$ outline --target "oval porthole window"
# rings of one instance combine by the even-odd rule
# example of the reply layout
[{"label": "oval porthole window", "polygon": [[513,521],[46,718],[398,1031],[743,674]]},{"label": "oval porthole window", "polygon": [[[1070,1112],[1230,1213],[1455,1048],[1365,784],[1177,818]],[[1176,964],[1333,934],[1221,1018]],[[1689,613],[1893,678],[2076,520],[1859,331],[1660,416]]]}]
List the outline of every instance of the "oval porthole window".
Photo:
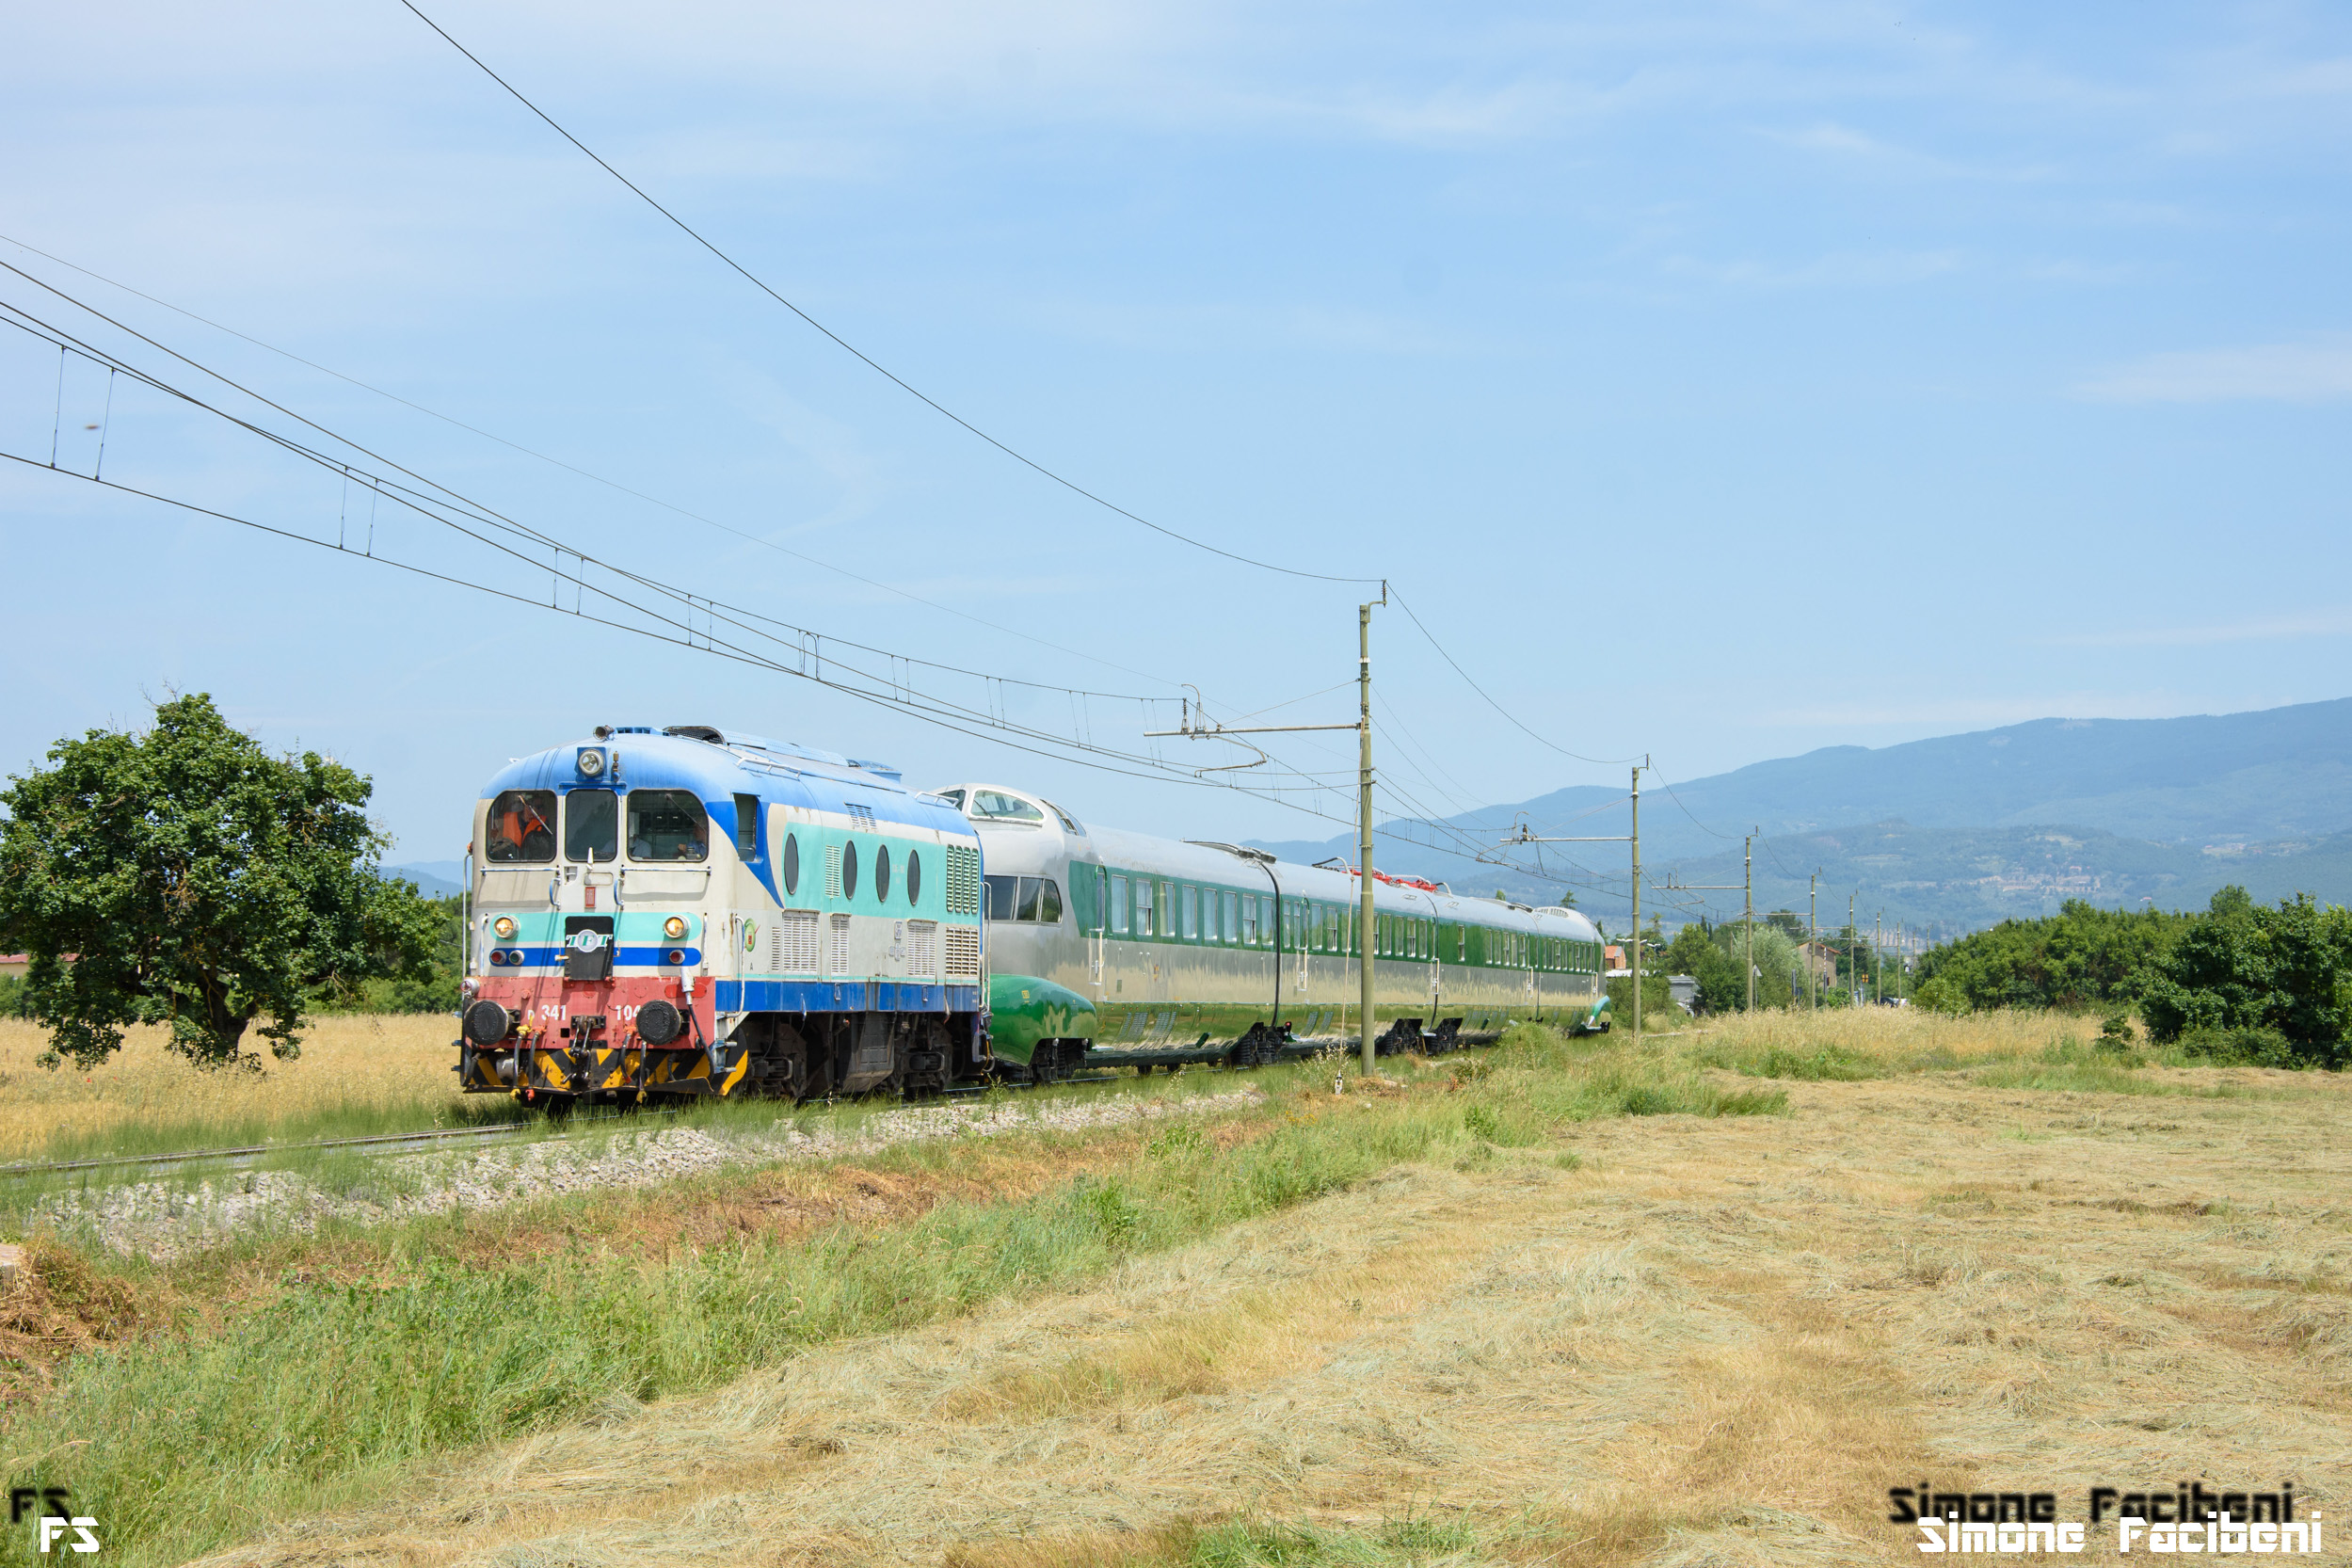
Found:
[{"label": "oval porthole window", "polygon": [[910,905],[919,904],[920,896],[921,865],[919,852],[910,849],[907,857],[905,872],[906,891]]},{"label": "oval porthole window", "polygon": [[858,878],[856,848],[854,841],[845,841],[842,848],[841,886],[844,898],[853,898],[856,890]]},{"label": "oval porthole window", "polygon": [[874,858],[873,874],[874,890],[877,902],[887,902],[888,896],[891,872],[891,857],[887,844],[877,848]]},{"label": "oval porthole window", "polygon": [[782,869],[783,885],[788,895],[795,892],[799,872],[799,853],[795,836],[788,834],[783,851]]}]

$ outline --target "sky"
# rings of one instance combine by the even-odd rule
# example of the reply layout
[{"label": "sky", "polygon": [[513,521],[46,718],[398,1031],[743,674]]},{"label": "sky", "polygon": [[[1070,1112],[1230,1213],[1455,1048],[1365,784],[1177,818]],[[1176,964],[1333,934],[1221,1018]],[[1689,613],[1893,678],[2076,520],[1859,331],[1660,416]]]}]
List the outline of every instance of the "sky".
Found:
[{"label": "sky", "polygon": [[[264,4],[19,8],[0,65],[0,302],[359,477],[21,329],[0,330],[0,555],[10,588],[0,774],[23,774],[61,736],[138,724],[164,695],[201,690],[272,749],[319,748],[370,774],[394,862],[454,859],[478,786],[507,760],[609,724],[712,723],[894,763],[923,785],[981,778],[1041,789],[1083,817],[1189,838],[1324,838],[1352,813],[1353,736],[1330,731],[1227,742],[1166,738],[1195,696],[1223,723],[1352,723],[1358,603],[1395,590],[1370,616],[1384,812],[1448,812],[1584,783],[1620,784],[1643,754],[1668,782],[1830,744],[1875,745],[2028,719],[2231,712],[2345,696],[2352,400],[2352,12],[2319,5],[446,5],[423,9],[548,115],[805,316],[728,269],[393,0],[328,9]],[[534,539],[499,551],[379,493],[370,475],[462,496]]]}]

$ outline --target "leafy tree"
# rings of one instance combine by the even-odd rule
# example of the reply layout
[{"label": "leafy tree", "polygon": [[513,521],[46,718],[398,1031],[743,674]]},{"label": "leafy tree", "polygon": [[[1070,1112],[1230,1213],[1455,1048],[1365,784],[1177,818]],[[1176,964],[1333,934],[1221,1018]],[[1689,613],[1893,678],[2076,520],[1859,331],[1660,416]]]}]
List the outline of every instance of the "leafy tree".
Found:
[{"label": "leafy tree", "polygon": [[1965,1010],[2005,1006],[2086,1008],[2136,1000],[2151,964],[2170,949],[2199,917],[2165,912],[2104,910],[2082,901],[2069,901],[2054,918],[2008,920],[1922,953],[1912,978],[1922,986],[1940,980],[1939,998],[1957,997]]},{"label": "leafy tree", "polygon": [[97,1064],[117,1049],[131,1023],[166,1026],[171,1048],[200,1066],[261,1064],[242,1045],[254,1020],[280,1061],[297,1056],[307,997],[323,986],[429,976],[435,917],[409,883],[383,878],[375,862],[389,841],[362,814],[373,789],[369,779],[315,753],[276,758],[225,722],[205,693],[164,702],[146,734],[96,730],[56,744],[40,768],[0,790],[0,947],[20,947],[31,956],[25,998],[30,1015],[51,1032],[47,1064]]},{"label": "leafy tree", "polygon": [[2271,1034],[2296,1062],[2340,1064],[2345,1053],[2347,1013],[2341,991],[2352,971],[2352,912],[2318,905],[2306,894],[2271,907],[2254,905],[2242,888],[2232,887],[2215,895],[2208,916],[2188,929],[2152,968],[2140,1000],[2152,1038],[2163,1045],[2184,1039],[2229,1039],[2258,1057],[2270,1054],[2260,1042]]}]

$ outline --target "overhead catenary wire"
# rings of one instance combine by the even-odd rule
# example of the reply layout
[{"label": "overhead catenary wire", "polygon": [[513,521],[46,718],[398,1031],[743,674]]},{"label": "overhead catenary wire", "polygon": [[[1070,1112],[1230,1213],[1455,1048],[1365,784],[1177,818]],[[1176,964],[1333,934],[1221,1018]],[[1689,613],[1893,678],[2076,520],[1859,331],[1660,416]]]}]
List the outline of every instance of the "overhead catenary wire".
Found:
[{"label": "overhead catenary wire", "polygon": [[1301,579],[1343,584],[1370,584],[1379,579],[1313,572],[1264,561],[1213,545],[1143,517],[1022,453],[924,392],[862,351],[777,291],[606,161],[408,0],[400,0],[404,6],[524,107],[712,256],[815,330],[912,397],[1003,455],[1091,503],[1179,543],[1246,566]]},{"label": "overhead catenary wire", "polygon": [[[1121,664],[1086,649],[1072,648],[959,609],[724,522],[530,447],[295,353],[3,233],[0,240],[48,261],[273,354],[529,457],[762,548],[966,621],[1124,673],[1157,680],[1162,678]],[[9,270],[39,282],[32,275],[11,266]]]},{"label": "overhead catenary wire", "polygon": [[[1015,750],[1127,776],[1213,784],[1248,793],[1342,826],[1351,819],[1316,808],[1291,795],[1333,792],[1331,786],[1281,764],[1301,785],[1187,779],[1180,770],[1148,758],[1022,726],[1002,713],[984,714],[832,655],[812,672],[804,655],[793,664],[739,646],[719,633],[722,625],[782,647],[786,642],[746,624],[758,620],[788,633],[794,652],[822,646],[824,635],[620,568],[464,498],[133,330],[131,335],[333,440],[416,481],[423,490],[397,484],[217,407],[13,306],[0,306],[16,318],[12,325],[272,443],[289,454],[370,488],[372,504],[384,498],[522,564],[534,559],[520,545],[554,552],[551,574],[559,590],[555,602],[523,597],[477,581],[372,553],[362,558],[420,577],[781,673],[801,675],[864,701],[904,712],[954,732],[1007,745]],[[316,548],[341,550],[339,545],[168,495],[69,470],[53,472]],[[680,613],[666,616],[586,581],[590,565],[680,605]],[[666,632],[595,613],[584,602],[589,594],[619,603],[666,628]],[[838,647],[965,676],[968,670],[902,656],[845,639],[830,638]],[[999,689],[1007,683],[1089,698],[1108,694],[986,676]],[[574,588],[573,607],[560,607],[560,587]],[[8,459],[30,466],[54,467],[10,452]],[[520,544],[501,543],[491,533],[509,533]],[[841,671],[860,678],[868,687],[840,679]],[[566,557],[580,564],[577,571],[565,569]]]}]

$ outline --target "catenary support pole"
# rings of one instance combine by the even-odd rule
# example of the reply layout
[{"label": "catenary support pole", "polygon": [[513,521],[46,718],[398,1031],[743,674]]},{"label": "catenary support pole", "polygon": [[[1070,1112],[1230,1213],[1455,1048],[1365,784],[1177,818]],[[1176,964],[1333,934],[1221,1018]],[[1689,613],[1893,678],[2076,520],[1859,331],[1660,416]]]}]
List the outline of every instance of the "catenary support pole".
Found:
[{"label": "catenary support pole", "polygon": [[1753,829],[1745,840],[1743,852],[1743,934],[1747,977],[1747,1010],[1752,1014],[1756,1008],[1756,970],[1753,961],[1752,878],[1752,840],[1755,833]]},{"label": "catenary support pole", "polygon": [[1370,602],[1359,606],[1359,837],[1360,899],[1358,943],[1361,1070],[1368,1078],[1375,1072],[1375,908],[1373,869],[1373,782],[1369,683],[1368,629]]},{"label": "catenary support pole", "polygon": [[1642,1022],[1640,899],[1641,875],[1639,833],[1640,763],[1632,768],[1630,792],[1631,808],[1630,846],[1632,926],[1628,947],[1628,958],[1632,983],[1632,1029],[1634,1039],[1639,1040]]},{"label": "catenary support pole", "polygon": [[1817,869],[1810,880],[1805,968],[1808,982],[1808,1011],[1817,1011],[1818,1004],[1817,988],[1817,887],[1820,872]]}]

